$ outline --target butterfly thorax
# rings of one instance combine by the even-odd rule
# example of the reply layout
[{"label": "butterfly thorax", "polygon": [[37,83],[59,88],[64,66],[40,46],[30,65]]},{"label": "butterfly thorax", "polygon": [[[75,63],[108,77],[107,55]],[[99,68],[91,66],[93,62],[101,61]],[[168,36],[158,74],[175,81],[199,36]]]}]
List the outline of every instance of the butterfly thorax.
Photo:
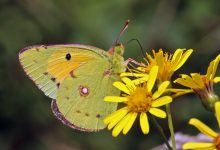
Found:
[{"label": "butterfly thorax", "polygon": [[124,46],[120,43],[115,44],[112,48],[108,49],[110,50],[108,51],[111,56],[112,60],[112,65],[113,73],[118,74],[124,72],[126,68],[125,68],[123,55],[124,53]]}]

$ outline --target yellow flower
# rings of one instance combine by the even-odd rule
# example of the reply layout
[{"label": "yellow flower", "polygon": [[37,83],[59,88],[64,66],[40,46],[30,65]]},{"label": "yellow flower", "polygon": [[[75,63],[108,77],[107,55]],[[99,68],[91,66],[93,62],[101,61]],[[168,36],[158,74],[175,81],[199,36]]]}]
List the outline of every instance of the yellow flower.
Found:
[{"label": "yellow flower", "polygon": [[[174,72],[180,68],[186,61],[193,51],[192,49],[187,50],[185,49],[177,49],[173,55],[171,54],[166,53],[161,49],[157,52],[156,53],[153,49],[153,56],[147,53],[146,60],[147,64],[142,63],[142,66],[137,68],[137,73],[146,73],[142,75],[147,75],[153,66],[158,66],[159,68],[159,70],[157,76],[158,83],[160,83],[164,81],[170,81],[171,78]],[[124,73],[122,76],[125,76],[129,74]]]},{"label": "yellow flower", "polygon": [[[212,143],[204,142],[190,142],[186,143],[183,145],[183,149],[188,150],[188,149],[193,150],[220,150],[220,134],[214,131],[203,123],[197,119],[193,118],[191,120],[190,118],[189,124],[193,125],[194,126],[202,133],[206,135],[212,139],[213,139],[213,141]],[[216,102],[215,104],[215,108],[216,116],[218,122],[219,128],[220,126],[220,102]]]},{"label": "yellow flower", "polygon": [[213,91],[213,83],[217,83],[220,82],[220,77],[215,77],[216,72],[220,59],[220,55],[218,55],[211,63],[210,61],[209,67],[208,67],[206,75],[201,75],[198,73],[190,73],[191,77],[187,75],[183,74],[182,73],[181,78],[176,79],[174,82],[182,85],[192,89],[196,92],[198,92],[202,90],[205,90],[209,92],[209,91]]},{"label": "yellow flower", "polygon": [[[190,74],[191,76],[184,74],[181,75],[181,78],[176,79],[174,82],[182,85],[188,88],[189,88],[194,92],[199,95],[202,99],[203,104],[209,109],[212,110],[214,106],[213,104],[217,101],[218,101],[218,97],[214,94],[213,87],[213,83],[217,83],[220,82],[220,77],[215,77],[216,72],[220,59],[220,55],[218,55],[214,60],[210,62],[206,75],[201,75],[198,73],[192,73]],[[177,93],[177,95],[181,95],[187,93],[186,91],[189,91],[190,93],[189,89],[171,89],[170,91]]]},{"label": "yellow flower", "polygon": [[156,116],[161,118],[165,118],[166,117],[166,113],[162,110],[156,107],[159,107],[169,103],[172,101],[172,97],[168,96],[161,96],[165,90],[169,85],[169,81],[166,81],[162,83],[161,84],[156,92],[153,93],[152,90],[154,86],[156,78],[158,72],[158,68],[159,67],[155,66],[150,70],[149,77],[148,76],[147,83],[145,79],[145,83],[137,85],[135,84],[137,80],[133,81],[126,77],[123,77],[122,80],[124,82],[114,82],[113,85],[125,93],[121,96],[107,96],[103,99],[108,102],[124,103],[127,106],[125,106],[109,115],[104,120],[104,122],[109,130],[113,129],[112,134],[114,137],[118,136],[121,131],[123,134],[127,134],[128,132],[131,128],[135,120],[140,113],[140,124],[142,131],[144,134],[148,134],[149,130],[148,116],[146,115],[149,113]]}]

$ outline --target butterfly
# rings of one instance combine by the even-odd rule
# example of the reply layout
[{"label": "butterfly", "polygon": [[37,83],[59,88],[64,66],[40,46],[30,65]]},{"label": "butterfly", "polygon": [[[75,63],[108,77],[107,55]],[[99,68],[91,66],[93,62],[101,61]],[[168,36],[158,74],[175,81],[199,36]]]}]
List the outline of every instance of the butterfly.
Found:
[{"label": "butterfly", "polygon": [[[37,86],[41,90],[49,97],[52,98],[51,108],[56,117],[64,124],[72,128],[89,132],[98,131],[106,127],[103,120],[106,116],[116,110],[117,104],[114,103],[104,102],[104,97],[108,95],[120,95],[120,91],[113,87],[113,82],[120,80],[119,75],[121,72],[125,71],[126,67],[123,55],[124,51],[124,47],[121,43],[117,42],[107,51],[92,46],[75,44],[59,45],[45,45],[33,46],[22,49],[19,53],[19,60],[22,67],[27,75]],[[128,25],[128,20],[123,29],[120,33],[124,32]]]}]

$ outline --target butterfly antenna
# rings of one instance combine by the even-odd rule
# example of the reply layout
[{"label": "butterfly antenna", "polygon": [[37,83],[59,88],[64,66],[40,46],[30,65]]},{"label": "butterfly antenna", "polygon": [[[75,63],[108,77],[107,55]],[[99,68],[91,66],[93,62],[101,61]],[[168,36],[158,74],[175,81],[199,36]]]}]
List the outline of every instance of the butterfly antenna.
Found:
[{"label": "butterfly antenna", "polygon": [[125,31],[128,27],[128,23],[129,25],[130,20],[126,20],[125,24],[119,33],[119,34],[116,39],[115,44],[115,45],[119,43],[120,36],[121,37],[124,33]]},{"label": "butterfly antenna", "polygon": [[140,47],[141,50],[141,54],[144,56],[142,57],[145,57],[145,53],[141,44],[138,39],[133,39],[129,40],[126,44],[127,45],[133,41],[136,41]]}]

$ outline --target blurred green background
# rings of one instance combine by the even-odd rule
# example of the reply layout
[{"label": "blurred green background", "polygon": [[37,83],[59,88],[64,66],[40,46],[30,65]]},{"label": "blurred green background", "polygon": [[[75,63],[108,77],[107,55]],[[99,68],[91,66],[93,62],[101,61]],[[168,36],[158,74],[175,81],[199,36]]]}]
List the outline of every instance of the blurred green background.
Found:
[{"label": "blurred green background", "polygon": [[[128,29],[120,40],[125,43],[131,39],[135,38],[139,40],[146,51],[160,48],[172,52],[177,48],[193,48],[194,52],[188,61],[177,73],[174,78],[180,73],[200,72],[205,73],[209,62],[220,52],[220,4],[219,0],[202,0],[198,1],[192,0],[125,0],[113,0],[109,1],[99,0],[92,0],[88,1],[78,0],[0,0],[0,149],[5,150],[96,150],[147,150],[163,142],[159,134],[151,124],[150,134],[146,136],[141,133],[138,122],[126,136],[121,135],[114,139],[109,131],[101,131],[97,133],[86,133],[71,129],[65,126],[56,119],[51,110],[50,105],[51,100],[42,93],[24,73],[18,61],[18,54],[19,50],[27,46],[39,44],[60,44],[75,43],[92,45],[106,50],[112,45],[125,21],[130,18],[131,22]],[[207,123],[212,127],[216,127],[215,119],[211,113],[205,111],[201,105],[198,98],[193,95],[189,95],[176,99],[172,106],[175,123],[175,130],[187,133],[197,133],[193,127],[187,125],[187,122],[190,117],[197,117]],[[130,57],[139,60],[142,58],[140,48],[136,41],[126,45],[125,58]],[[168,137],[169,136],[166,124],[166,121],[161,121]],[[219,91],[218,86],[215,90]]]}]

